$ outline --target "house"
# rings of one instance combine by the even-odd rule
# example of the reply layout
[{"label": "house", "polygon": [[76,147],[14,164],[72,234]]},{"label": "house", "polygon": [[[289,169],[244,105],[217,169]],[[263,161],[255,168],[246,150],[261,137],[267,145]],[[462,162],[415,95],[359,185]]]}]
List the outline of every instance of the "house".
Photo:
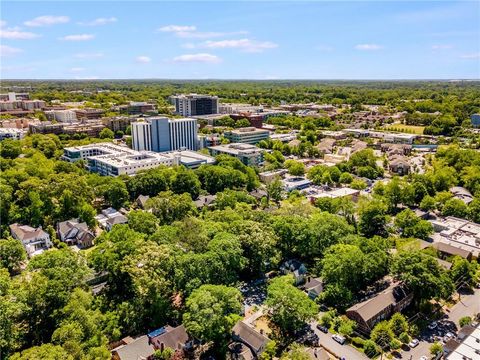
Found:
[{"label": "house", "polygon": [[270,341],[269,338],[257,331],[252,327],[242,321],[238,321],[232,330],[232,338],[235,342],[245,344],[250,350],[251,354],[248,354],[248,351],[242,347],[241,352],[243,355],[238,359],[257,359],[260,354],[264,351],[267,344]]},{"label": "house", "polygon": [[468,205],[469,203],[473,201],[473,196],[466,188],[457,186],[449,189],[450,191],[454,196],[456,198],[462,201],[466,204]]},{"label": "house", "polygon": [[294,139],[288,142],[288,146],[292,147],[296,147],[300,146],[301,142],[301,141],[297,139]]},{"label": "house", "polygon": [[400,155],[393,155],[389,160],[389,168],[390,172],[395,173],[399,175],[405,175],[409,173],[410,171],[410,164],[407,159],[404,156]]},{"label": "house", "polygon": [[124,224],[128,223],[127,217],[117,210],[110,207],[106,209],[102,210],[101,214],[97,215],[95,218],[98,222],[100,226],[107,231],[110,231],[114,225],[120,224]]},{"label": "house", "polygon": [[357,139],[353,139],[350,145],[350,146],[352,150],[351,152],[352,154],[362,150],[367,149],[368,145],[366,142]]},{"label": "house", "polygon": [[388,156],[399,155],[408,155],[411,153],[412,149],[412,145],[407,144],[389,143],[382,143],[380,147],[382,152],[386,153]]},{"label": "house", "polygon": [[280,272],[286,275],[288,274],[292,274],[294,278],[295,284],[296,285],[302,284],[305,280],[305,275],[306,277],[307,270],[304,264],[297,260],[292,259],[285,261],[280,267]]},{"label": "house", "polygon": [[192,341],[186,331],[185,327],[182,325],[176,327],[172,327],[168,325],[151,332],[147,335],[149,340],[149,343],[153,345],[155,349],[162,351],[166,348],[169,348],[183,353],[184,350],[192,346]]},{"label": "house", "polygon": [[252,351],[248,346],[243,343],[239,342],[232,342],[228,347],[229,352],[227,358],[227,359],[234,360],[254,360],[255,358]]},{"label": "house", "polygon": [[261,189],[257,188],[259,189],[255,189],[249,192],[249,195],[253,197],[257,200],[260,200],[264,197],[268,197],[268,194],[266,190]]},{"label": "house", "polygon": [[137,207],[143,209],[145,209],[145,207],[147,200],[151,197],[143,195],[139,195],[136,199],[135,202]]},{"label": "house", "polygon": [[22,225],[15,223],[10,225],[10,230],[12,237],[22,242],[22,246],[23,245],[29,257],[42,253],[45,250],[53,246],[49,234],[43,231],[42,227],[34,228],[27,225]]},{"label": "house", "polygon": [[198,210],[204,207],[208,207],[212,206],[215,201],[217,196],[215,195],[207,195],[203,196],[199,196],[197,200],[194,201],[195,204]]},{"label": "house", "polygon": [[390,318],[394,313],[399,312],[409,306],[413,299],[413,293],[408,290],[403,284],[397,282],[391,284],[388,288],[371,298],[356,304],[349,308],[346,312],[347,317],[357,322],[359,330],[369,333],[378,322]]},{"label": "house", "polygon": [[312,278],[308,277],[304,286],[304,289],[310,298],[313,300],[323,291],[323,282],[321,278]]},{"label": "house", "polygon": [[333,149],[336,143],[336,140],[332,138],[324,138],[320,143],[316,145],[316,147],[321,153],[325,154],[329,154],[333,153]]},{"label": "house", "polygon": [[93,245],[93,241],[95,236],[90,230],[85,222],[79,223],[78,219],[74,219],[66,221],[57,223],[57,233],[60,240],[68,245],[76,245],[80,248],[87,248]]},{"label": "house", "polygon": [[155,350],[154,346],[151,344],[147,335],[143,335],[135,339],[129,337],[122,339],[121,345],[117,347],[112,350],[112,360],[153,360],[153,357]]}]

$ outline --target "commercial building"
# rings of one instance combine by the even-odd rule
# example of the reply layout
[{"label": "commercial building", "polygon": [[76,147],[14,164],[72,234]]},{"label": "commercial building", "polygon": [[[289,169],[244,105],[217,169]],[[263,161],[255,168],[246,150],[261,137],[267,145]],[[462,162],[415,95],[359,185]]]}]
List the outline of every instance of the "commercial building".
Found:
[{"label": "commercial building", "polygon": [[138,117],[134,116],[116,116],[114,117],[108,117],[102,118],[102,123],[109,128],[114,132],[121,131],[125,132],[130,124],[138,120]]},{"label": "commercial building", "polygon": [[0,140],[9,139],[19,140],[23,138],[25,136],[26,132],[26,131],[20,129],[14,128],[0,128]]},{"label": "commercial building", "polygon": [[124,114],[133,115],[147,114],[151,114],[155,112],[155,105],[150,103],[144,102],[131,102],[127,105],[122,105],[115,108],[115,110],[117,110]]},{"label": "commercial building", "polygon": [[104,113],[104,110],[100,109],[87,108],[85,109],[75,109],[74,111],[76,114],[77,119],[82,120],[88,120],[97,119],[102,117]]},{"label": "commercial building", "polygon": [[215,161],[212,157],[186,150],[160,153],[145,151],[138,151],[122,146],[116,145],[109,143],[99,143],[80,146],[64,148],[63,160],[71,162],[82,160],[86,160],[88,169],[93,172],[108,176],[129,175],[135,175],[138,171],[146,170],[163,165],[167,166],[182,165],[194,168],[202,164],[213,163]]},{"label": "commercial building", "polygon": [[237,158],[241,161],[246,165],[257,166],[263,162],[263,151],[255,146],[253,145],[241,143],[232,143],[230,144],[220,145],[209,147],[209,150],[212,156],[216,156],[222,154],[226,154]]},{"label": "commercial building", "polygon": [[141,122],[132,123],[132,144],[134,144],[134,149],[143,150],[150,150],[156,152],[161,152],[184,149],[197,150],[198,146],[197,130],[197,120],[191,118],[175,119],[171,119],[164,117],[150,117]]},{"label": "commercial building", "polygon": [[132,146],[133,149],[139,151],[151,151],[152,142],[151,133],[151,123],[146,121],[138,121],[131,124]]},{"label": "commercial building", "polygon": [[198,115],[217,114],[219,113],[219,104],[217,96],[202,95],[194,94],[187,95],[181,95],[171,96],[170,99],[175,108],[176,113],[186,117]]},{"label": "commercial building", "polygon": [[450,340],[446,342],[443,348],[445,360],[467,360],[480,359],[480,323],[475,325],[467,325],[461,328],[456,338]]},{"label": "commercial building", "polygon": [[20,93],[11,92],[4,94],[0,94],[0,101],[16,101],[29,100],[29,94],[27,93]]},{"label": "commercial building", "polygon": [[256,144],[261,141],[269,139],[271,133],[267,130],[258,129],[254,127],[246,127],[224,132],[224,137],[233,143],[237,143]]},{"label": "commercial building", "polygon": [[222,141],[221,137],[213,135],[198,135],[198,149],[208,148],[209,147],[213,146],[220,145]]}]

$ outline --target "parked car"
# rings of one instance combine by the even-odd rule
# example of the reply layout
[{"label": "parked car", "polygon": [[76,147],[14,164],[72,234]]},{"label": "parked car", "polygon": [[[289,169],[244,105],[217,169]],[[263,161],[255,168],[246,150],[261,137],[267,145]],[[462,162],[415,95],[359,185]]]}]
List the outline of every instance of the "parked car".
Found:
[{"label": "parked car", "polygon": [[408,345],[410,348],[414,348],[419,345],[419,340],[417,339],[412,339]]},{"label": "parked car", "polygon": [[433,322],[428,325],[428,329],[433,330],[436,328],[437,328],[438,325],[437,322],[433,321],[435,322]]},{"label": "parked car", "polygon": [[317,325],[317,329],[325,333],[328,333],[328,328],[319,324]]},{"label": "parked car", "polygon": [[446,342],[455,337],[455,335],[451,332],[447,332],[447,333],[444,337],[444,341]]},{"label": "parked car", "polygon": [[346,341],[345,337],[342,336],[337,334],[334,334],[332,337],[335,341],[342,345],[344,345],[345,341]]},{"label": "parked car", "polygon": [[428,357],[424,355],[425,356],[422,356],[418,359],[421,360],[428,360]]}]

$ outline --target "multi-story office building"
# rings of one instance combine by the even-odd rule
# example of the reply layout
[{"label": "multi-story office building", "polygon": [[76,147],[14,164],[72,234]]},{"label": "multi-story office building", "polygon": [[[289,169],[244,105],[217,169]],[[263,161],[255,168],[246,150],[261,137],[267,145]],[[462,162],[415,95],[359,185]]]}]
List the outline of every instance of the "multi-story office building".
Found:
[{"label": "multi-story office building", "polygon": [[133,175],[140,171],[157,167],[161,165],[168,166],[183,165],[194,169],[202,164],[211,164],[215,161],[212,157],[191,151],[187,150],[177,151],[162,153],[157,153],[146,151],[138,151],[109,143],[97,143],[83,146],[70,147],[64,148],[63,160],[73,162],[80,160],[86,160],[88,169],[93,172],[106,176]]},{"label": "multi-story office building", "polygon": [[255,146],[253,145],[242,143],[233,143],[231,144],[221,145],[209,147],[210,155],[215,156],[222,154],[225,154],[236,157],[246,165],[257,166],[263,162],[263,151]]},{"label": "multi-story office building", "polygon": [[146,121],[138,121],[131,124],[132,144],[132,149],[139,151],[151,151],[152,149],[151,125],[151,123]]},{"label": "multi-story office building", "polygon": [[247,127],[224,132],[224,136],[232,143],[237,143],[256,144],[262,140],[266,140],[270,137],[270,133],[268,130],[264,130],[253,127]]},{"label": "multi-story office building", "polygon": [[219,113],[219,104],[217,96],[202,95],[194,94],[187,95],[183,95],[171,96],[170,99],[173,105],[175,105],[175,112],[183,116],[193,116],[200,115],[215,114]]},{"label": "multi-story office building", "polygon": [[[189,118],[177,119],[171,119],[164,117],[152,117],[146,119],[146,122],[139,122],[143,125],[135,125],[136,123],[132,123],[132,143],[135,149],[142,149],[142,146],[149,150],[156,152],[161,152],[184,149],[197,150],[198,146],[197,129],[197,120]],[[136,127],[135,133],[133,130]]]}]

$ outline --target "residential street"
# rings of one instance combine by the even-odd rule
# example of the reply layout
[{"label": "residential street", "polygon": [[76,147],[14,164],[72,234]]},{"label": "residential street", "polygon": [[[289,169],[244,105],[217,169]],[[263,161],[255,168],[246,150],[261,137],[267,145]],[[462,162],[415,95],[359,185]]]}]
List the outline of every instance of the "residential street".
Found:
[{"label": "residential street", "polygon": [[[462,295],[461,302],[459,302],[451,308],[450,312],[447,313],[448,317],[444,320],[448,322],[453,322],[458,332],[459,325],[458,323],[459,319],[465,316],[472,316],[475,314],[480,312],[480,289],[475,289],[474,294]],[[429,349],[432,343],[428,341],[428,337],[432,335],[440,335],[438,329],[431,331],[427,330],[419,337],[420,343],[416,348],[405,351],[402,352],[402,359],[413,360],[418,360],[421,356],[425,355],[429,356]]]},{"label": "residential street", "polygon": [[348,345],[341,345],[332,339],[332,334],[328,333],[326,334],[320,331],[316,328],[317,322],[313,322],[311,325],[312,329],[319,338],[320,345],[324,347],[326,350],[335,355],[346,360],[364,360],[369,359],[364,354],[358,351],[354,348]]}]

